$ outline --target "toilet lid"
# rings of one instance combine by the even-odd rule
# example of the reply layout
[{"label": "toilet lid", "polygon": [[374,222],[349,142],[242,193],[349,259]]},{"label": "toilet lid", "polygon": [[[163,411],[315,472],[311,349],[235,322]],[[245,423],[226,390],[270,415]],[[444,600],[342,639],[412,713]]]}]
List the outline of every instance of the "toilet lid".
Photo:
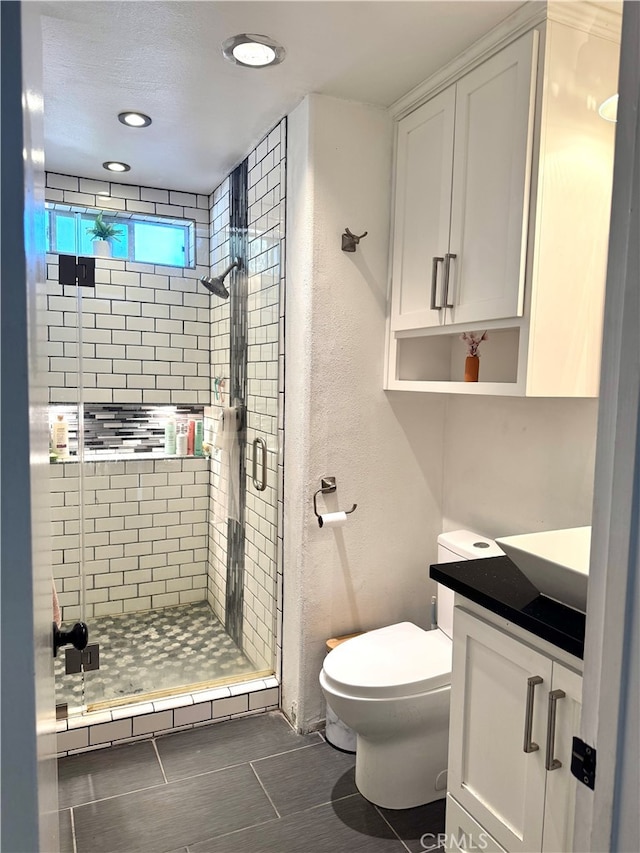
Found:
[{"label": "toilet lid", "polygon": [[450,684],[451,676],[452,642],[441,630],[426,631],[408,621],[372,631],[344,642],[328,654],[324,661],[323,672],[330,685],[339,692],[354,696],[373,698],[395,697],[416,695]]}]

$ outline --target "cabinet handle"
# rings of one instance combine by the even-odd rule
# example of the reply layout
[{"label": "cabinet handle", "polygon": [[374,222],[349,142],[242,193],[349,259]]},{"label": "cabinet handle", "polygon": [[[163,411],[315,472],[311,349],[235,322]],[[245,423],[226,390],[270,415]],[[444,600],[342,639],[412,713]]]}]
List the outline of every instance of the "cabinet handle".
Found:
[{"label": "cabinet handle", "polygon": [[449,301],[449,292],[450,270],[450,263],[452,259],[456,259],[458,255],[451,253],[446,253],[444,264],[444,285],[445,307],[452,308],[454,307],[454,303]]},{"label": "cabinet handle", "polygon": [[[267,484],[267,449],[266,442],[261,438],[256,438],[253,442],[253,453],[252,478],[254,486],[257,491],[265,491]],[[260,446],[262,457],[262,468],[261,477],[259,480],[257,471],[258,465],[257,460],[258,450]]]},{"label": "cabinet handle", "polygon": [[553,771],[562,767],[562,763],[559,759],[554,758],[556,721],[557,701],[566,697],[566,693],[562,689],[557,689],[549,692],[548,703],[547,740],[545,768],[549,771]]},{"label": "cabinet handle", "polygon": [[539,745],[531,740],[533,721],[534,692],[536,686],[543,683],[542,677],[538,676],[530,676],[527,681],[526,713],[525,716],[523,752],[528,753],[534,752],[539,749]]},{"label": "cabinet handle", "polygon": [[438,263],[444,261],[444,257],[433,257],[432,264],[431,298],[430,304],[431,310],[441,310],[442,306],[437,304],[436,300],[437,292],[437,285]]}]

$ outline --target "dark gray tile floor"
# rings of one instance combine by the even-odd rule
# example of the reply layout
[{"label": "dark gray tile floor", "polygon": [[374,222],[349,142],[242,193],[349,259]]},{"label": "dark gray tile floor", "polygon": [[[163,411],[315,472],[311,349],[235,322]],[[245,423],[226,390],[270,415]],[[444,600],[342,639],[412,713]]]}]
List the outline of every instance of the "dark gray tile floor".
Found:
[{"label": "dark gray tile floor", "polygon": [[60,835],[62,853],[395,853],[425,851],[419,839],[425,834],[444,831],[444,800],[414,809],[395,811],[374,807],[357,792],[354,781],[354,756],[332,749],[319,734],[299,736],[278,712],[224,722],[150,740],[64,758],[59,760]]}]

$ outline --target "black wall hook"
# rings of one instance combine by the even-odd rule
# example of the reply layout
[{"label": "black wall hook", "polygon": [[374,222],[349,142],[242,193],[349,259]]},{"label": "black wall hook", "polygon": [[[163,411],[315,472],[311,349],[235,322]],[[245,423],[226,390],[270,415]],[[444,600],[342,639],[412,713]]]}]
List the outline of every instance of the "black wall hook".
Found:
[{"label": "black wall hook", "polygon": [[353,253],[354,252],[361,239],[367,236],[368,232],[365,231],[363,234],[358,236],[354,234],[347,228],[345,228],[345,233],[342,234],[342,251]]}]

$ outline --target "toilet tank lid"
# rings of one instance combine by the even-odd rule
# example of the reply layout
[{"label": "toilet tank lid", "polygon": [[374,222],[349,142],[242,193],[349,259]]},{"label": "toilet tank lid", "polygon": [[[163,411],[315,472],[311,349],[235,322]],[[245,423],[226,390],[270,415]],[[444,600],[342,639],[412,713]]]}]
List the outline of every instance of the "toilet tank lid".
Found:
[{"label": "toilet tank lid", "polygon": [[462,559],[476,559],[489,557],[504,556],[503,552],[494,540],[467,530],[457,530],[438,535],[438,545],[457,555]]}]

